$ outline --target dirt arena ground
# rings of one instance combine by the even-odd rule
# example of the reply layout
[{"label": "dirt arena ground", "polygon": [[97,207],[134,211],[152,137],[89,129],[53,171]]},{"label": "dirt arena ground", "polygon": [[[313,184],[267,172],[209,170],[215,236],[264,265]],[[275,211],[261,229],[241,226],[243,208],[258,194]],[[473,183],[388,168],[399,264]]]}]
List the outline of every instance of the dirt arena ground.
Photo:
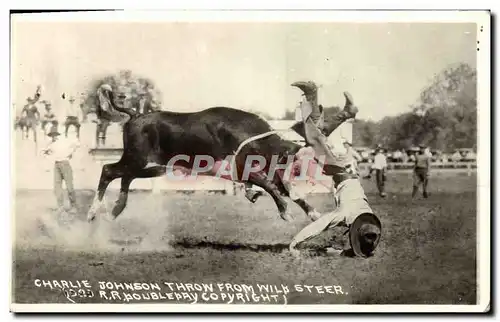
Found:
[{"label": "dirt arena ground", "polygon": [[[114,223],[99,221],[91,225],[84,222],[85,214],[93,196],[91,191],[78,191],[78,201],[82,205],[78,220],[65,227],[59,226],[50,208],[55,204],[52,191],[16,191],[15,210],[15,236],[13,272],[13,303],[71,303],[61,290],[37,286],[34,280],[89,280],[96,296],[72,298],[79,303],[133,303],[122,298],[105,299],[97,297],[98,281],[124,282],[225,283],[289,285],[286,301],[291,304],[476,304],[476,175],[438,174],[431,179],[430,198],[411,201],[411,173],[388,175],[388,198],[382,199],[376,195],[374,181],[362,180],[373,208],[383,223],[383,237],[374,257],[366,259],[332,256],[305,255],[298,259],[292,256],[286,248],[287,243],[308,221],[297,206],[290,204],[296,215],[294,222],[285,222],[279,218],[274,204],[269,197],[263,197],[255,204],[250,204],[243,196],[166,194],[157,196],[147,192],[131,192],[128,207]],[[343,292],[300,292],[293,288],[295,284],[340,286]],[[324,212],[331,207],[330,197],[316,194],[308,199]],[[189,299],[166,299],[155,301],[165,303],[190,303]],[[108,192],[108,204],[112,203],[117,193]]]}]

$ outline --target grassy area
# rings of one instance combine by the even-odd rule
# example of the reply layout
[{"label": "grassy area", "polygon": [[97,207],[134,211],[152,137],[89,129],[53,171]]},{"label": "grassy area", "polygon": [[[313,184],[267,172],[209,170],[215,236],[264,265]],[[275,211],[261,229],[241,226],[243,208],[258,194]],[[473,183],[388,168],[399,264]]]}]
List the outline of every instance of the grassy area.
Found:
[{"label": "grassy area", "polygon": [[[16,230],[17,244],[13,269],[15,300],[19,303],[70,303],[60,292],[34,286],[35,278],[66,280],[86,279],[95,284],[99,281],[150,282],[281,284],[289,286],[291,291],[287,296],[288,304],[338,304],[342,303],[377,304],[474,304],[476,300],[476,211],[475,176],[435,176],[431,183],[429,199],[412,201],[409,195],[411,183],[409,174],[390,175],[387,185],[390,197],[383,199],[376,196],[374,182],[363,181],[373,209],[379,215],[383,225],[383,237],[375,256],[367,259],[326,256],[306,256],[296,260],[286,251],[258,251],[247,249],[229,250],[232,245],[271,245],[286,244],[308,222],[297,206],[290,204],[297,216],[294,222],[285,222],[279,218],[276,207],[269,197],[263,198],[251,205],[243,196],[191,195],[172,194],[161,196],[138,192],[131,194],[128,207],[117,221],[109,225],[102,224],[100,234],[91,235],[87,223],[78,224],[67,236],[56,241],[43,237],[35,218],[50,213],[46,208],[52,205],[51,191],[19,191],[16,200]],[[321,285],[339,285],[345,294],[322,294],[292,291],[295,284]],[[332,205],[329,196],[310,196],[310,201],[321,210],[326,211]],[[142,237],[144,243],[122,247],[110,244],[109,239],[127,240]],[[80,202],[89,205],[92,193],[82,191],[78,194]],[[78,301],[103,302],[96,298]],[[108,203],[112,203],[115,193],[111,192]],[[193,247],[171,247],[180,244]]]}]

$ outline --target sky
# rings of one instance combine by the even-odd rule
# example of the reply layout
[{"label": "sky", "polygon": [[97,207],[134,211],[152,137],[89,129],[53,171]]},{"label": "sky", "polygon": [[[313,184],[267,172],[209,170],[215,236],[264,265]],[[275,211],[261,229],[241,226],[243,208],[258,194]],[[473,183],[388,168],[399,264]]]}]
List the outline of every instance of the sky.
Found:
[{"label": "sky", "polygon": [[416,102],[421,91],[435,75],[448,66],[462,62],[476,68],[476,25],[463,23],[245,23],[224,22],[214,23],[134,22],[49,22],[19,21],[12,24],[12,100],[21,107],[27,96],[33,94],[37,84],[42,84],[44,98],[56,103],[62,92],[76,94],[84,90],[91,80],[124,69],[130,69],[134,74],[152,79],[161,92],[164,109],[183,112],[200,110],[213,106],[225,106],[262,112],[274,117],[281,117],[287,110],[293,110],[301,97],[301,91],[289,84],[299,80],[312,80],[320,85],[319,102],[325,106],[344,105],[343,91],[349,91],[359,109],[358,118],[374,120],[408,111],[410,105]]}]

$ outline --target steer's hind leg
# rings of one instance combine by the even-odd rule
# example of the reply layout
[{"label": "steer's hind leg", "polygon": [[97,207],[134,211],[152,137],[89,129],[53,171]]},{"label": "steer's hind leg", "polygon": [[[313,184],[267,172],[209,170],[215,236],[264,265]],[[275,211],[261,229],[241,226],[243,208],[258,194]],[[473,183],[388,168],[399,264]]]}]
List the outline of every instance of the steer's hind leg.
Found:
[{"label": "steer's hind leg", "polygon": [[121,187],[119,197],[114,206],[112,212],[113,218],[115,218],[121,214],[126,206],[127,203],[129,190],[131,182],[136,178],[150,178],[162,176],[166,173],[166,166],[154,166],[152,167],[146,168],[129,172],[122,177],[121,182]]},{"label": "steer's hind leg", "polygon": [[304,196],[300,195],[293,191],[293,187],[289,183],[287,184],[280,178],[277,175],[275,178],[275,183],[280,192],[284,195],[288,197],[304,211],[310,219],[314,221],[322,215],[315,209],[315,208],[305,201]]},{"label": "steer's hind leg", "polygon": [[291,216],[287,212],[287,204],[285,200],[281,196],[277,186],[273,182],[269,181],[263,173],[258,172],[250,174],[248,181],[249,182],[262,188],[271,195],[277,206],[280,214],[281,218],[288,221]]}]

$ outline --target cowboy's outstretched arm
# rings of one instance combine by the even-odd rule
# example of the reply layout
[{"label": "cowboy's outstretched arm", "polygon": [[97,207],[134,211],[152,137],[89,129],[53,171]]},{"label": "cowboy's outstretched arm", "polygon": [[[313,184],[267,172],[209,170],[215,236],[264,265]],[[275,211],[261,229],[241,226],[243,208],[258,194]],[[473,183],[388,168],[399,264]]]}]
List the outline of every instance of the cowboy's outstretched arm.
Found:
[{"label": "cowboy's outstretched arm", "polygon": [[319,218],[302,229],[293,239],[289,246],[292,249],[296,247],[296,245],[309,239],[317,235],[329,227],[334,227],[341,223],[345,217],[342,213],[334,211]]},{"label": "cowboy's outstretched arm", "polygon": [[41,96],[41,86],[39,86],[41,85],[37,86],[37,90],[36,91],[33,99],[32,100],[33,105],[34,103],[38,102]]}]

